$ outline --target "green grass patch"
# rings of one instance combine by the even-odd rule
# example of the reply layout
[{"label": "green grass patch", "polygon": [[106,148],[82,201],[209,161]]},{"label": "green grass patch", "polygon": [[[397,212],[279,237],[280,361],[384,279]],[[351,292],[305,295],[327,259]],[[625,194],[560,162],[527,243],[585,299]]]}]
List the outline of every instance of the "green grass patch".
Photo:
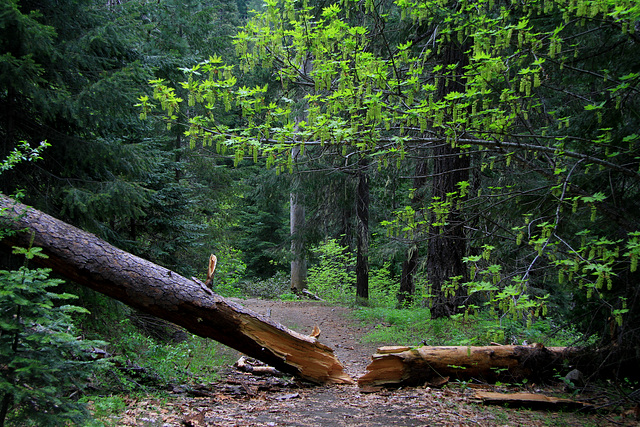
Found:
[{"label": "green grass patch", "polygon": [[106,396],[86,396],[81,399],[81,401],[87,404],[94,418],[95,419],[87,424],[92,427],[96,427],[117,426],[122,413],[126,410],[127,406],[124,397],[117,395],[108,395]]},{"label": "green grass patch", "polygon": [[557,346],[574,345],[578,342],[584,343],[583,337],[573,329],[558,326],[550,319],[539,319],[528,326],[524,323],[505,318],[501,319],[488,311],[464,317],[431,319],[429,308],[396,309],[392,308],[362,308],[354,312],[356,318],[369,325],[374,325],[373,329],[363,337],[363,341],[372,343],[415,346],[420,345],[488,345],[492,342],[507,344],[541,343],[547,346]]}]

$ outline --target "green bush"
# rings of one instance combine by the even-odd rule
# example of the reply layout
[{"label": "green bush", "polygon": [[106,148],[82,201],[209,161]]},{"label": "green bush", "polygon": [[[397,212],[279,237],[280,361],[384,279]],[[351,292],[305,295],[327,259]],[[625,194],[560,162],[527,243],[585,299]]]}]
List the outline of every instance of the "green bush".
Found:
[{"label": "green bush", "polygon": [[[324,299],[336,303],[351,305],[355,304],[355,285],[356,281],[355,272],[355,256],[345,247],[340,246],[336,239],[330,239],[311,249],[318,261],[308,269],[307,283],[309,290]],[[380,268],[371,268],[369,276],[369,306],[394,307],[397,303],[397,295],[399,284],[392,280],[388,263]]]},{"label": "green bush", "polygon": [[341,247],[335,239],[329,239],[311,250],[318,259],[317,263],[308,269],[307,285],[310,291],[324,299],[329,301],[346,304],[353,304],[355,300],[355,276],[353,272],[355,264],[355,257],[351,254],[347,252],[346,248]]},{"label": "green bush", "polygon": [[[72,398],[99,369],[101,363],[92,359],[90,349],[105,343],[78,339],[71,317],[72,313],[87,311],[83,308],[61,303],[76,297],[68,293],[58,294],[51,290],[59,285],[61,281],[49,278],[49,270],[23,267],[15,271],[0,271],[0,425],[67,425],[71,423],[81,423],[91,417],[85,406]],[[16,250],[31,258],[41,255],[38,248],[27,250]]]},{"label": "green bush", "polygon": [[280,298],[280,296],[290,293],[290,280],[288,275],[283,272],[277,272],[274,276],[263,280],[255,281],[242,281],[238,283],[238,287],[243,295],[260,298],[271,299]]},{"label": "green bush", "polygon": [[[95,396],[82,398],[82,401],[88,404],[96,420],[95,422],[88,425],[93,426],[99,426],[104,427],[105,423],[97,420],[117,420],[125,411],[127,407],[127,404],[125,400],[122,396],[115,395],[111,395],[107,396]],[[105,425],[112,425],[110,422]]]},{"label": "green bush", "polygon": [[400,285],[398,281],[391,278],[390,267],[389,263],[382,266],[384,267],[371,269],[369,277],[369,306],[382,307],[394,307],[398,304],[397,293],[398,295]]}]

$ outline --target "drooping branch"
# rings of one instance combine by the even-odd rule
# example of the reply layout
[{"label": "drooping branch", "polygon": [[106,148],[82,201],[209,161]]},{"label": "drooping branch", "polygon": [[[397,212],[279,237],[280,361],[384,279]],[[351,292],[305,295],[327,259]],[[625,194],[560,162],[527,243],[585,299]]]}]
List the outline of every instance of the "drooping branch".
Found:
[{"label": "drooping branch", "polygon": [[[518,150],[551,154],[572,158],[595,164],[621,173],[632,178],[640,179],[640,173],[634,170],[604,159],[584,153],[563,149],[557,147],[540,144],[525,143],[514,140],[506,140],[502,141],[479,138],[461,138],[456,141],[460,144],[470,144],[497,150]],[[330,143],[319,140],[303,140],[293,137],[282,140],[256,137],[253,141],[264,145],[285,146],[293,147],[302,145],[307,146],[324,146]],[[405,146],[415,146],[419,148],[427,148],[437,144],[443,144],[446,140],[441,137],[427,137],[411,136],[403,139]],[[394,147],[398,143],[392,138],[379,138],[377,148],[383,151]],[[207,132],[213,135],[234,139],[238,139],[238,135],[231,132],[222,132],[212,129],[202,128]],[[540,138],[540,135],[514,135],[514,137]],[[548,139],[556,139],[553,137],[544,137]],[[412,129],[406,127],[407,131]]]}]

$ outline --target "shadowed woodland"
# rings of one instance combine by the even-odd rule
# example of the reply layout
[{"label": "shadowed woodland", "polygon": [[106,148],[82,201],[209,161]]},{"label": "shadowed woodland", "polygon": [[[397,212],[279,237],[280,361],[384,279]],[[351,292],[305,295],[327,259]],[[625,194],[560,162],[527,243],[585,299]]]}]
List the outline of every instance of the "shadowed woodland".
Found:
[{"label": "shadowed woodland", "polygon": [[[228,346],[270,364],[300,381],[349,383],[364,372],[352,370],[345,347],[370,344],[378,349],[373,362],[405,352],[405,367],[428,346],[568,348],[577,355],[559,368],[550,362],[520,377],[483,374],[481,378],[443,374],[453,361],[437,371],[447,382],[518,385],[545,384],[570,394],[605,390],[610,399],[598,408],[619,414],[638,407],[640,322],[639,241],[640,125],[640,6],[633,1],[541,0],[528,1],[294,0],[29,1],[9,0],[0,3],[0,244],[0,425],[106,425],[110,413],[124,413],[131,396],[188,387],[221,381],[236,355]],[[272,312],[244,310],[242,298],[306,304],[309,300],[350,312],[344,323],[360,322],[351,344],[327,340],[341,337],[270,317]],[[325,360],[318,369],[301,368],[310,352]],[[204,415],[179,421],[201,426],[213,422]],[[414,372],[412,387],[436,383]],[[243,397],[256,398],[257,391],[244,385]],[[207,269],[211,253],[217,257],[215,271]],[[576,367],[580,378],[565,376]]]}]

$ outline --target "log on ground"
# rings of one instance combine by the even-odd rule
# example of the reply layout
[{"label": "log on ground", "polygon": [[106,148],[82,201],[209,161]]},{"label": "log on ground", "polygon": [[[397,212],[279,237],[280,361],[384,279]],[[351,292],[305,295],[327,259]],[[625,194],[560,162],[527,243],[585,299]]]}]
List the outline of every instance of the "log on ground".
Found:
[{"label": "log on ground", "polygon": [[494,392],[480,391],[474,396],[478,399],[481,400],[483,404],[502,405],[508,406],[512,408],[519,407],[523,407],[537,409],[588,409],[592,406],[586,403],[570,399],[553,397],[535,393],[528,393],[524,392],[514,393],[500,393]]},{"label": "log on ground", "polygon": [[539,344],[525,346],[441,346],[433,347],[427,346],[416,348],[400,346],[379,348],[367,368],[368,372],[357,381],[360,386],[387,386],[420,385],[448,377],[452,380],[468,381],[475,380],[486,382],[515,382],[526,378],[535,381],[541,381],[552,378],[558,369],[564,369],[565,362],[577,359],[582,353],[582,349],[563,347],[545,347]]},{"label": "log on ground", "polygon": [[223,298],[197,282],[179,275],[163,267],[119,249],[91,234],[37,210],[28,207],[0,194],[0,227],[15,231],[1,242],[5,246],[39,246],[49,258],[33,260],[75,282],[123,302],[130,306],[174,323],[197,335],[213,339],[276,368],[285,373],[296,375],[316,383],[354,383],[343,370],[343,366],[336,358],[331,348],[312,337],[295,332],[271,320]]}]

